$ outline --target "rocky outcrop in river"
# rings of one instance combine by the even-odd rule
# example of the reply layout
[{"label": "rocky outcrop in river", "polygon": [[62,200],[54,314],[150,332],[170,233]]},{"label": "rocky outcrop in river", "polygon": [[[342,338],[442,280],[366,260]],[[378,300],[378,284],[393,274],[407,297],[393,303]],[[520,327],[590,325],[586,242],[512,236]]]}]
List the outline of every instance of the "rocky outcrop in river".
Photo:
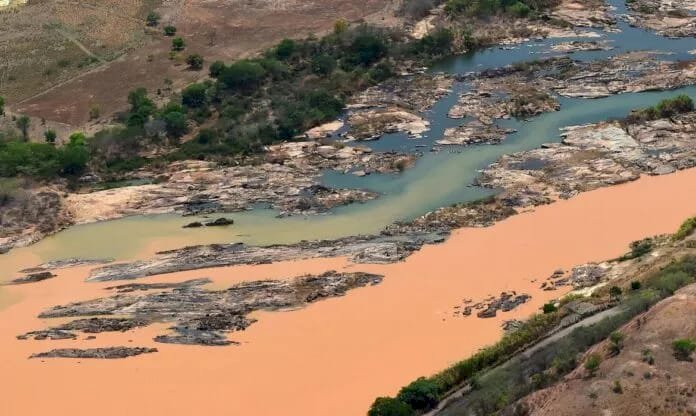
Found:
[{"label": "rocky outcrop in river", "polygon": [[664,36],[675,37],[692,37],[696,36],[696,1],[692,0],[633,0],[625,2],[630,12],[626,18],[631,25],[654,31]]},{"label": "rocky outcrop in river", "polygon": [[[211,282],[207,279],[197,279],[177,283],[127,284],[107,288],[116,295],[54,307],[41,313],[39,317],[43,319],[60,318],[80,318],[48,329],[34,331],[18,336],[19,339],[75,339],[77,332],[92,334],[104,332],[125,331],[138,327],[161,322],[172,324],[171,333],[162,334],[155,337],[156,342],[220,346],[235,343],[227,338],[228,332],[243,330],[256,321],[246,316],[255,310],[274,310],[295,308],[327,298],[341,296],[351,289],[380,283],[383,276],[365,273],[340,273],[332,271],[317,275],[307,275],[289,280],[270,280],[243,282],[222,290],[210,290],[202,286]],[[70,356],[81,357],[94,354],[96,358],[113,358],[100,353],[88,353],[84,351],[53,350],[33,357]]]}]

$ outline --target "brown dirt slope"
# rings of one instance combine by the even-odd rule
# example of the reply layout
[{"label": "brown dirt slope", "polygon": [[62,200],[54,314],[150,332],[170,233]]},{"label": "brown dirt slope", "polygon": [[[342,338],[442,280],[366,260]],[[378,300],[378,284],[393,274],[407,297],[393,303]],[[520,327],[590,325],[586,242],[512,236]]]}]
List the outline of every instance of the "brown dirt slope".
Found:
[{"label": "brown dirt slope", "polygon": [[[263,0],[251,2],[244,0],[220,0],[216,1],[194,0],[187,1],[175,0],[158,9],[162,15],[160,27],[171,23],[178,28],[177,36],[182,36],[188,46],[181,56],[171,60],[169,55],[171,39],[160,34],[158,29],[147,35],[143,32],[144,23],[140,23],[140,43],[130,52],[111,62],[46,90],[48,82],[32,85],[11,96],[16,97],[13,111],[77,126],[88,121],[90,107],[99,106],[103,116],[124,108],[127,91],[142,86],[151,91],[162,90],[164,95],[169,88],[165,83],[165,78],[173,81],[172,89],[177,89],[203,76],[205,72],[189,72],[181,62],[188,53],[200,53],[208,63],[218,59],[227,61],[254,53],[272,45],[285,37],[299,37],[328,30],[338,18],[352,21],[367,17],[383,9],[391,0],[344,1],[340,0]],[[76,54],[84,53],[72,42],[66,40],[65,48],[76,49]],[[109,0],[92,0],[98,8]],[[142,4],[150,0],[131,0]]]},{"label": "brown dirt slope", "polygon": [[[522,400],[518,409],[527,408],[519,414],[560,416],[567,415],[667,415],[694,414],[696,407],[696,362],[677,360],[673,354],[672,341],[681,338],[696,338],[696,320],[692,318],[696,313],[696,285],[690,285],[680,290],[673,296],[657,304],[646,313],[635,318],[620,330],[625,336],[624,347],[618,355],[610,357],[607,340],[590,349],[586,354],[597,353],[604,357],[596,376],[590,378],[583,366],[579,367],[561,383],[533,394]],[[652,365],[644,358],[649,355],[655,360]]]}]

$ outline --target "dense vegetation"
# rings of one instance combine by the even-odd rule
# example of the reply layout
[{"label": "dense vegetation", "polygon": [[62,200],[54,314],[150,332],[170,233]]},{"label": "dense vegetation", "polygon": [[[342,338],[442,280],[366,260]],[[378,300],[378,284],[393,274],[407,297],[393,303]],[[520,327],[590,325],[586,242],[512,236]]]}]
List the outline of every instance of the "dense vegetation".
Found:
[{"label": "dense vegetation", "polygon": [[[22,137],[1,138],[0,157],[3,162],[1,176],[27,175],[45,177],[79,174],[85,167],[66,162],[80,149],[81,162],[87,149],[87,161],[93,171],[112,172],[141,166],[146,161],[138,155],[149,146],[162,145],[174,150],[162,157],[166,160],[211,158],[224,161],[261,152],[265,146],[279,141],[292,140],[311,127],[336,118],[343,111],[347,98],[356,92],[393,76],[397,65],[406,61],[422,64],[435,57],[452,53],[453,34],[446,29],[439,29],[421,40],[411,41],[399,32],[362,25],[352,28],[340,20],[332,33],[319,39],[313,37],[303,40],[286,39],[257,58],[240,60],[230,64],[215,62],[209,66],[211,80],[190,85],[160,108],[143,88],[131,91],[128,97],[129,110],[117,117],[124,125],[102,131],[78,145],[73,144],[60,148],[48,144],[28,143],[28,118],[18,118],[17,127],[23,132]],[[193,54],[186,59],[190,69],[197,70],[203,66],[203,57]],[[172,47],[177,50],[185,49],[185,44],[174,37]],[[192,132],[198,133],[182,144],[179,139]]]},{"label": "dense vegetation", "polygon": [[[556,311],[534,316],[518,330],[507,334],[495,345],[487,347],[470,357],[431,377],[420,378],[404,388],[395,398],[382,397],[377,399],[368,414],[374,416],[413,415],[422,413],[434,407],[453,388],[469,383],[471,390],[464,398],[464,406],[474,414],[483,415],[494,414],[523,396],[535,390],[549,386],[577,367],[578,357],[591,346],[608,338],[610,350],[616,355],[621,351],[623,335],[615,331],[622,325],[658,301],[671,295],[678,289],[696,281],[696,256],[685,256],[649,276],[642,285],[630,285],[633,289],[621,298],[622,311],[588,327],[579,327],[563,338],[535,351],[531,356],[524,359],[515,357],[505,365],[494,368],[513,357],[515,353],[539,339],[559,322],[562,312]],[[583,364],[591,375],[599,366],[601,356],[590,356]]]},{"label": "dense vegetation", "polygon": [[688,95],[682,94],[675,97],[661,100],[658,104],[652,107],[632,111],[630,115],[626,119],[626,123],[631,124],[646,121],[657,120],[655,119],[675,117],[676,115],[694,111],[694,102]]},{"label": "dense vegetation", "polygon": [[445,7],[445,11],[450,17],[455,18],[462,16],[477,17],[486,17],[498,14],[508,14],[519,17],[525,17],[531,14],[535,14],[543,10],[561,3],[557,0],[447,0]]}]

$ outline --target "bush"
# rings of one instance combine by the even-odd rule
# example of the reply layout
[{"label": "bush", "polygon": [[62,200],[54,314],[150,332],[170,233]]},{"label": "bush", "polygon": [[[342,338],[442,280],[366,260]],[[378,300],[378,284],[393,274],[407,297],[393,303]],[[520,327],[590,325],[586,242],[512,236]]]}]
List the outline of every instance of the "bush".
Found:
[{"label": "bush", "polygon": [[207,88],[205,84],[199,83],[197,84],[192,84],[185,88],[182,92],[182,103],[186,106],[192,108],[198,108],[206,106],[207,96]]},{"label": "bush", "polygon": [[594,353],[589,355],[584,365],[584,367],[588,372],[590,376],[594,376],[599,368],[601,361],[601,357],[598,353]]},{"label": "bush", "polygon": [[49,129],[44,132],[44,137],[46,142],[51,144],[55,143],[57,136],[56,132],[54,130],[50,129]]},{"label": "bush", "polygon": [[267,75],[265,70],[261,65],[256,62],[245,60],[240,60],[223,69],[219,77],[220,82],[229,89],[239,91],[249,91],[257,88]]},{"label": "bush", "polygon": [[519,1],[509,6],[507,10],[512,14],[518,17],[524,17],[528,16],[531,11],[531,9],[527,5]]},{"label": "bush", "polygon": [[436,406],[438,402],[438,385],[434,381],[421,377],[416,380],[407,386],[401,389],[397,396],[397,399],[405,403],[415,410],[424,411],[430,410]]},{"label": "bush", "polygon": [[613,300],[617,300],[621,297],[622,293],[622,289],[620,287],[616,286],[612,286],[611,288],[610,286],[609,292],[610,298]]},{"label": "bush", "polygon": [[190,70],[199,70],[203,68],[203,66],[204,60],[202,56],[198,54],[192,54],[187,56],[186,61],[187,64]]},{"label": "bush", "polygon": [[414,410],[407,404],[397,399],[386,397],[380,397],[375,400],[368,412],[368,416],[411,416],[415,415]]},{"label": "bush", "polygon": [[181,51],[185,48],[185,44],[184,40],[180,37],[175,37],[177,38],[172,39],[172,50],[175,51]]},{"label": "bush", "polygon": [[551,302],[543,305],[542,309],[544,314],[547,314],[552,313],[557,311],[557,309],[554,303],[552,302]]},{"label": "bush", "polygon": [[687,338],[674,340],[672,344],[674,355],[677,360],[684,361],[692,361],[691,355],[696,349],[696,343],[693,339]]},{"label": "bush", "polygon": [[374,63],[386,55],[387,51],[387,46],[381,37],[374,33],[366,31],[364,31],[356,36],[349,47],[350,54],[347,58],[348,62],[353,65],[368,66]]},{"label": "bush", "polygon": [[156,108],[155,104],[147,97],[147,91],[143,88],[137,88],[129,93],[128,97],[128,101],[131,106],[130,110],[126,117],[128,126],[138,126],[142,127],[149,119],[154,112]]},{"label": "bush", "polygon": [[4,97],[0,96],[0,115],[4,115],[4,109],[5,101]]},{"label": "bush", "polygon": [[179,138],[187,133],[188,129],[186,116],[182,113],[178,111],[172,111],[165,114],[163,118],[166,124],[166,130],[168,135],[173,138]]},{"label": "bush", "polygon": [[225,64],[221,61],[215,61],[210,65],[209,69],[209,73],[210,77],[214,78],[218,78],[225,68]]},{"label": "bush", "polygon": [[673,117],[678,114],[694,111],[694,104],[692,99],[688,95],[682,94],[673,98],[661,100],[656,106],[632,111],[624,121],[631,124],[663,118]]},{"label": "bush", "polygon": [[21,131],[22,135],[22,136],[25,141],[28,140],[28,132],[31,122],[29,117],[25,115],[23,115],[18,117],[15,123],[17,128]]},{"label": "bush", "polygon": [[171,25],[168,25],[163,28],[163,32],[165,36],[173,36],[175,35],[177,31],[176,27]]},{"label": "bush", "polygon": [[330,75],[334,70],[336,66],[336,62],[335,59],[327,54],[319,54],[313,58],[311,64],[312,70],[315,74],[325,76]]},{"label": "bush", "polygon": [[295,41],[286,38],[281,41],[275,48],[275,55],[277,59],[282,60],[286,60],[290,58],[294,54],[296,50],[296,45]]},{"label": "bush", "polygon": [[150,11],[146,17],[146,22],[147,26],[153,27],[158,25],[161,18],[159,14],[153,11]]},{"label": "bush", "polygon": [[439,28],[424,37],[416,45],[416,53],[426,53],[431,56],[439,56],[451,53],[454,36],[453,32],[449,29],[445,28]]},{"label": "bush", "polygon": [[631,290],[634,291],[639,290],[641,287],[641,282],[637,281],[632,281],[631,284]]},{"label": "bush", "polygon": [[673,240],[678,241],[684,239],[693,233],[696,228],[696,217],[691,217],[682,223],[680,227],[677,232],[673,236]]}]

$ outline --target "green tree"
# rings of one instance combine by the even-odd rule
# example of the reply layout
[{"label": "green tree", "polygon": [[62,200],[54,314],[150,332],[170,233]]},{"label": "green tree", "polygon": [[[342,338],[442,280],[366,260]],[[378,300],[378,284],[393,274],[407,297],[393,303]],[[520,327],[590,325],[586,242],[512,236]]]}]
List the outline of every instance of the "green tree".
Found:
[{"label": "green tree", "polygon": [[696,349],[696,343],[692,338],[688,338],[674,340],[672,345],[675,358],[681,361],[692,361],[691,355]]},{"label": "green tree", "polygon": [[349,61],[356,65],[368,66],[374,63],[386,55],[387,50],[387,46],[381,37],[374,33],[369,32],[365,32],[357,35],[349,47],[350,56]]},{"label": "green tree", "polygon": [[79,132],[77,133],[73,133],[69,138],[69,142],[63,147],[60,159],[61,160],[62,172],[69,175],[77,175],[83,172],[90,157],[88,149],[86,147],[86,138],[84,134]]},{"label": "green tree", "polygon": [[169,136],[177,139],[187,133],[188,129],[186,116],[182,113],[177,111],[172,111],[164,115],[164,120],[166,124],[166,129]]},{"label": "green tree", "polygon": [[336,60],[332,57],[326,54],[320,54],[313,57],[311,64],[313,72],[318,75],[330,75],[334,70],[336,66]]},{"label": "green tree", "polygon": [[286,38],[281,41],[276,47],[275,52],[276,58],[280,60],[286,60],[290,58],[294,54],[296,50],[296,43],[291,39]]},{"label": "green tree", "polygon": [[557,309],[554,303],[553,302],[549,302],[549,303],[544,304],[542,309],[544,314],[547,314],[555,312]]},{"label": "green tree", "polygon": [[4,115],[4,109],[5,101],[4,97],[0,96],[0,115]]},{"label": "green tree", "polygon": [[54,130],[50,129],[49,129],[44,132],[44,137],[46,142],[49,143],[55,143],[57,136],[56,132]]},{"label": "green tree", "polygon": [[22,136],[25,141],[28,140],[28,132],[30,125],[30,119],[27,115],[23,115],[19,117],[18,117],[16,121],[16,125],[18,129],[20,129]]},{"label": "green tree", "polygon": [[127,124],[130,126],[143,126],[154,112],[156,108],[153,102],[148,98],[146,89],[141,87],[130,92],[128,96],[128,101],[131,106],[131,108],[127,118]]},{"label": "green tree", "polygon": [[415,411],[407,404],[397,399],[388,397],[379,397],[374,402],[368,412],[368,416],[411,416],[415,415]]},{"label": "green tree", "polygon": [[247,60],[240,60],[225,68],[220,75],[219,79],[225,87],[233,90],[244,91],[255,90],[266,76],[266,71],[259,63]]},{"label": "green tree", "polygon": [[147,26],[153,27],[158,25],[161,18],[159,14],[153,11],[150,11],[146,17],[146,22]]},{"label": "green tree", "polygon": [[207,98],[207,90],[206,85],[199,83],[195,84],[191,84],[182,91],[182,103],[188,107],[195,108],[199,108],[205,106]]},{"label": "green tree", "polygon": [[202,56],[198,54],[190,54],[186,59],[186,60],[187,65],[188,63],[189,69],[195,70],[199,70],[203,68],[203,66],[204,60]]},{"label": "green tree", "polygon": [[180,37],[175,37],[177,38],[172,39],[172,50],[175,51],[181,51],[185,48],[185,44],[184,40]]},{"label": "green tree", "polygon": [[165,36],[170,36],[170,37],[175,35],[177,31],[176,27],[172,25],[168,25],[163,28],[163,32]]},{"label": "green tree", "polygon": [[397,399],[405,403],[415,410],[420,411],[426,411],[435,407],[438,402],[438,387],[437,383],[424,377],[421,377],[410,384],[402,388],[398,394]]},{"label": "green tree", "polygon": [[209,73],[210,77],[214,78],[218,78],[225,68],[225,64],[221,61],[215,61],[210,65],[209,69]]}]

